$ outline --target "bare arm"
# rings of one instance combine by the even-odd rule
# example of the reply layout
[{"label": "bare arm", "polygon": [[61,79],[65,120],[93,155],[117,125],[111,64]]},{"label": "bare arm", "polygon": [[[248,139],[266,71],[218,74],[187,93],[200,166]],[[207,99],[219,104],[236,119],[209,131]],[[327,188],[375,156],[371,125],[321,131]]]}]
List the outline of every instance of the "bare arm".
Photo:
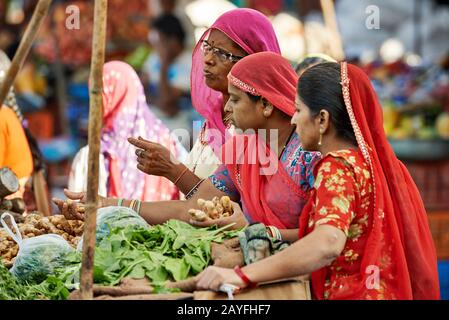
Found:
[{"label": "bare arm", "polygon": [[[244,267],[242,270],[252,282],[266,282],[305,275],[329,265],[340,255],[344,248],[346,241],[346,236],[342,231],[332,226],[326,225],[318,227],[310,234],[285,249],[274,255],[250,265]],[[234,284],[241,287],[246,286],[243,282],[232,269],[209,267],[197,277],[197,288],[217,290],[224,283]]]},{"label": "bare arm", "polygon": [[[160,224],[172,219],[176,219],[189,222],[190,216],[187,211],[192,208],[199,208],[196,201],[200,198],[211,199],[215,196],[221,197],[227,195],[227,194],[217,189],[207,178],[199,187],[197,192],[188,200],[145,202],[141,203],[140,215],[150,224]],[[110,198],[103,200],[102,206],[106,206],[117,205],[117,199]],[[126,200],[122,203],[125,206],[129,205],[130,200]]]},{"label": "bare arm", "polygon": [[[137,139],[131,137],[127,139],[131,144],[138,148],[136,151],[138,165],[137,168],[141,171],[149,175],[162,176],[174,183],[176,182],[176,186],[182,193],[187,194],[201,179],[191,171],[183,164],[178,162],[172,154],[166,147],[158,143],[151,142],[140,137]],[[140,153],[139,149],[144,151]]]},{"label": "bare arm", "polygon": [[298,236],[299,229],[281,229],[279,230],[282,236],[282,240],[285,241],[292,243],[297,241],[299,237]]},{"label": "bare arm", "polygon": [[277,254],[254,264],[246,266],[243,270],[252,281],[258,282],[262,282],[291,277],[305,275],[329,265],[340,255],[344,248],[346,241],[346,236],[342,231],[332,226],[324,225],[315,229],[312,233],[283,250]]},{"label": "bare arm", "polygon": [[176,182],[176,186],[182,193],[186,195],[201,179],[183,164],[179,164],[174,166],[174,167],[166,177],[172,182]]}]

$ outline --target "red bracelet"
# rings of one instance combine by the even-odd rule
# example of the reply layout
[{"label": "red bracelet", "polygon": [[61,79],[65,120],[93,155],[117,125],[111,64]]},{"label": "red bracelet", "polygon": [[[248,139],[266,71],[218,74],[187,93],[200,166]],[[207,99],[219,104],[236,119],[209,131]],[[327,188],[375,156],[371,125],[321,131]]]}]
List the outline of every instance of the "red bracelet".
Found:
[{"label": "red bracelet", "polygon": [[242,280],[247,286],[249,288],[253,288],[257,286],[257,283],[251,281],[243,272],[240,267],[238,265],[234,267],[234,270],[236,273]]}]

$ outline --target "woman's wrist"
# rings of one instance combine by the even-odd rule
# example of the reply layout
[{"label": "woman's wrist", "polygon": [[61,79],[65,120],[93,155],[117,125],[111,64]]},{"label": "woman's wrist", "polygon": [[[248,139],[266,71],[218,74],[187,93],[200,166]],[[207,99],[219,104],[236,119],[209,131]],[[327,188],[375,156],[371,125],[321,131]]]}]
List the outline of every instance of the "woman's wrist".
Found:
[{"label": "woman's wrist", "polygon": [[118,200],[120,199],[112,198],[106,198],[100,197],[100,206],[98,207],[102,208],[100,207],[117,206],[118,204]]},{"label": "woman's wrist", "polygon": [[234,267],[234,270],[237,275],[242,281],[244,283],[244,287],[252,288],[257,287],[258,283],[252,281],[242,269],[238,265]]},{"label": "woman's wrist", "polygon": [[186,167],[184,164],[180,163],[179,164],[173,165],[171,169],[167,174],[166,178],[170,180],[170,181],[174,183],[179,181],[180,175],[183,174],[183,170],[184,171]]}]

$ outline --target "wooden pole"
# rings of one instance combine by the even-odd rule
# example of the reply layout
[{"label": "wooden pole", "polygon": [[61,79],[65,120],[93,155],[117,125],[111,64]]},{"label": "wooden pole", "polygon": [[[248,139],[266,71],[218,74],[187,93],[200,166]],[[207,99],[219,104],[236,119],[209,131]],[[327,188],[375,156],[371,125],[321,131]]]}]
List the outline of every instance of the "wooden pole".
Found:
[{"label": "wooden pole", "polygon": [[96,240],[96,219],[98,199],[99,165],[100,135],[102,123],[102,76],[105,57],[106,35],[107,11],[107,0],[95,0],[94,15],[94,22],[91,65],[90,82],[91,82],[90,95],[89,125],[88,142],[89,147],[87,192],[85,222],[84,230],[82,262],[80,284],[80,295],[81,299],[93,299],[93,276],[94,256]]},{"label": "wooden pole", "polygon": [[48,12],[52,0],[39,0],[32,17],[22,38],[19,46],[12,61],[11,65],[5,77],[3,84],[0,88],[0,106],[2,105],[15,79],[27,56],[40,27],[42,24]]},{"label": "wooden pole", "polygon": [[48,189],[43,169],[34,172],[32,179],[33,183],[33,187],[37,210],[45,216],[50,216],[52,213],[48,193]]},{"label": "wooden pole", "polygon": [[335,38],[335,48],[333,48],[335,51],[335,59],[341,61],[345,59],[345,55],[343,47],[342,38],[338,26],[336,16],[335,8],[333,0],[320,0],[324,20],[326,26],[330,32],[332,32]]}]

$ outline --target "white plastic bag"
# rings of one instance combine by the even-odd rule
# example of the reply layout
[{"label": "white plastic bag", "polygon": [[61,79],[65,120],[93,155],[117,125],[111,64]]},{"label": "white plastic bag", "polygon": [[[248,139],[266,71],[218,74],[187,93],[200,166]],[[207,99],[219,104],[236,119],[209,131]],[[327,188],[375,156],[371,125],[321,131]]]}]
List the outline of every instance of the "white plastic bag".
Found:
[{"label": "white plastic bag", "polygon": [[[137,213],[133,210],[129,208],[125,207],[117,206],[111,206],[98,209],[97,213],[96,226],[96,244],[100,243],[102,239],[108,236],[113,228],[122,228],[132,226],[135,228],[144,228],[149,227],[148,223]],[[77,248],[78,252],[82,250],[83,242],[83,238],[78,244]]]},{"label": "white plastic bag", "polygon": [[[23,239],[19,229],[13,217],[10,213],[5,212],[1,217],[0,222],[6,231],[19,246],[19,251],[10,272],[21,282],[34,283],[39,283],[43,281],[50,275],[54,273],[55,269],[62,267],[65,261],[65,257],[74,250],[65,239],[58,235],[52,234],[42,235],[27,239]],[[9,217],[14,231],[11,230],[5,221],[5,217]]]}]

